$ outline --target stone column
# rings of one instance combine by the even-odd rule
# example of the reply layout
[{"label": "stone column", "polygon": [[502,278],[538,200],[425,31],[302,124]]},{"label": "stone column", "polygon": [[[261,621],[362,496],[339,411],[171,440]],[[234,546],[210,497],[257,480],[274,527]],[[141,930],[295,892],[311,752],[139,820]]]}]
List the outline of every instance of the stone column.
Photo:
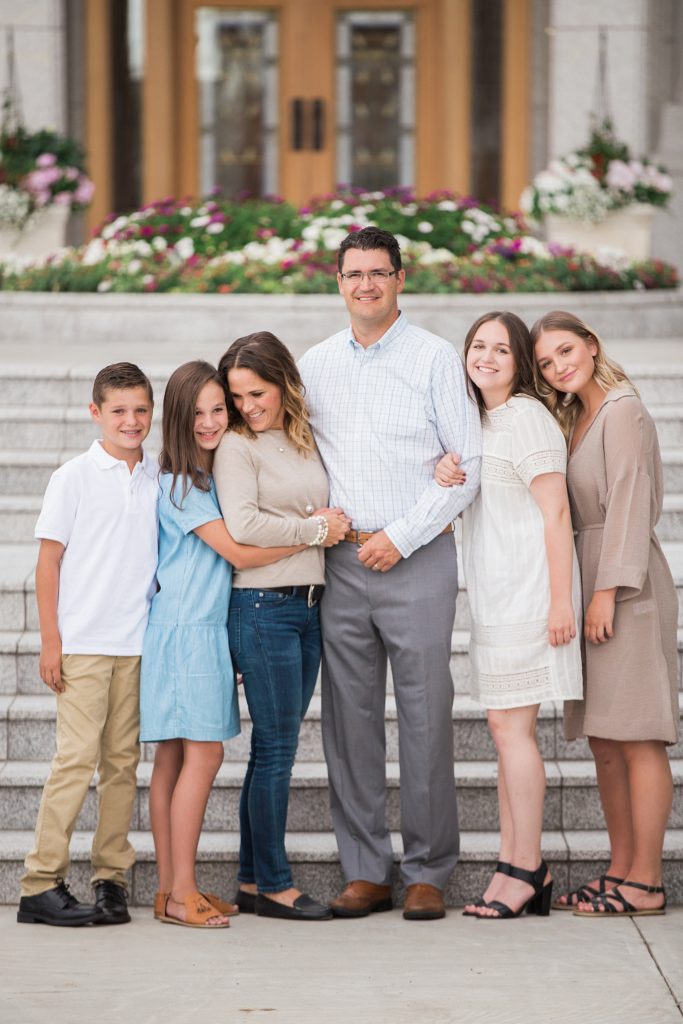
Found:
[{"label": "stone column", "polygon": [[8,28],[14,28],[15,65],[20,91],[23,119],[29,129],[47,128],[64,132],[67,126],[66,81],[66,40],[64,4],[59,0],[33,0],[29,4],[13,0],[0,0],[0,92],[6,88]]}]

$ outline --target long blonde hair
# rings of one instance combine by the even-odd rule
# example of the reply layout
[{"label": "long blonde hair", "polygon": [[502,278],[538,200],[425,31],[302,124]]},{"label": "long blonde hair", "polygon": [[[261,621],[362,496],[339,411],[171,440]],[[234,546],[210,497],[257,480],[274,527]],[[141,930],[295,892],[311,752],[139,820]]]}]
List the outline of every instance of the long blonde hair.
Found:
[{"label": "long blonde hair", "polygon": [[270,332],[260,331],[237,339],[222,357],[218,366],[218,372],[224,383],[227,395],[229,429],[253,439],[257,436],[235,407],[228,383],[228,372],[234,368],[248,369],[260,378],[279,387],[284,411],[283,428],[286,436],[296,447],[300,453],[306,456],[315,451],[315,444],[304,399],[304,387],[296,363],[286,346]]},{"label": "long blonde hair", "polygon": [[[630,387],[635,395],[639,395],[637,389],[621,366],[606,356],[600,337],[594,330],[573,314],[563,311],[551,311],[537,320],[532,327],[530,333],[532,353],[541,334],[552,331],[566,331],[575,335],[587,343],[592,341],[596,347],[593,378],[605,392],[625,386]],[[534,356],[534,381],[536,390],[539,396],[557,420],[566,438],[571,434],[582,407],[578,395],[559,391],[547,383],[539,368],[538,361]]]}]

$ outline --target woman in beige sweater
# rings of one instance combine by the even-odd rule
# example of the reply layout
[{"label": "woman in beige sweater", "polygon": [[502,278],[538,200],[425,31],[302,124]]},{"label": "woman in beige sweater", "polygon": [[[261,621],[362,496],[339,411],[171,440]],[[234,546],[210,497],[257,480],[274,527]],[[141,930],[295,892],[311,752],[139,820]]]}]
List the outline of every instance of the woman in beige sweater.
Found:
[{"label": "woman in beige sweater", "polygon": [[264,546],[301,545],[298,552],[267,567],[235,571],[229,616],[229,635],[232,658],[242,676],[252,723],[251,750],[240,802],[241,831],[238,904],[243,912],[288,919],[317,920],[332,917],[328,909],[294,888],[284,843],[291,772],[298,743],[299,728],[315,688],[321,653],[318,604],[324,588],[323,548],[340,542],[350,525],[340,509],[327,509],[328,483],[308,423],[299,373],[288,349],[269,332],[261,332],[236,340],[219,363],[219,372],[228,385],[229,429],[222,439],[214,460],[214,480],[227,527],[236,542]]}]

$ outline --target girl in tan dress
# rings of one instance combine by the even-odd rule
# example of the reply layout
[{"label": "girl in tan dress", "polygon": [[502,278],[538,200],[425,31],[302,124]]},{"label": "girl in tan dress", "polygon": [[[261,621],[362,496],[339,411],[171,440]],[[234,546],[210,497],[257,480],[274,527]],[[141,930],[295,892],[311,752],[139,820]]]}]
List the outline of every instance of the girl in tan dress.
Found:
[{"label": "girl in tan dress", "polygon": [[539,319],[531,331],[537,365],[537,388],[569,440],[568,485],[582,579],[584,606],[584,700],[565,704],[565,730],[568,739],[587,736],[596,764],[597,781],[610,841],[610,864],[606,874],[558,899],[553,906],[585,916],[663,914],[667,902],[662,884],[662,848],[673,795],[672,776],[665,746],[678,739],[679,717],[677,679],[677,604],[673,580],[654,530],[662,508],[662,466],[655,425],[623,370],[605,356],[598,335],[570,313],[552,312]]}]

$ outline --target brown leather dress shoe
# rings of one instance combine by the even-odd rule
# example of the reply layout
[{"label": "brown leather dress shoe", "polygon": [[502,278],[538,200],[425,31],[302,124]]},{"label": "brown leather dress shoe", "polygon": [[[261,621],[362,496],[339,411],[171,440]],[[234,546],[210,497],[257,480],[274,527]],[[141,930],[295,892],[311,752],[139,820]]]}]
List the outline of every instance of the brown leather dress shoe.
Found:
[{"label": "brown leather dress shoe", "polygon": [[334,916],[348,918],[364,917],[374,912],[390,911],[393,907],[391,895],[391,887],[387,885],[381,885],[361,880],[354,880],[348,884],[342,893],[329,905]]},{"label": "brown leather dress shoe", "polygon": [[443,892],[435,886],[425,883],[416,883],[408,886],[404,905],[403,917],[408,920],[433,920],[445,917],[445,912]]}]

